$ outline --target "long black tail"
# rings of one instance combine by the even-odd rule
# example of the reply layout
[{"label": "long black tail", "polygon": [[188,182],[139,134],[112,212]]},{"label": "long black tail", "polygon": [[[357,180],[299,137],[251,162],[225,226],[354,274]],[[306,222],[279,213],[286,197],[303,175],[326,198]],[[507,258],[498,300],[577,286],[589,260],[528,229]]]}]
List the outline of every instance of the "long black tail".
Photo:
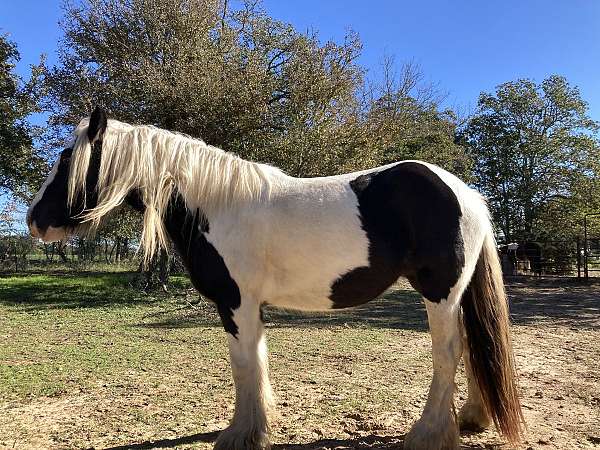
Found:
[{"label": "long black tail", "polygon": [[470,361],[473,373],[482,394],[484,406],[500,432],[512,443],[521,441],[524,420],[518,395],[515,366],[511,342],[508,307],[500,263],[494,239],[490,233],[485,239],[470,285],[462,299],[463,320],[470,350]]}]

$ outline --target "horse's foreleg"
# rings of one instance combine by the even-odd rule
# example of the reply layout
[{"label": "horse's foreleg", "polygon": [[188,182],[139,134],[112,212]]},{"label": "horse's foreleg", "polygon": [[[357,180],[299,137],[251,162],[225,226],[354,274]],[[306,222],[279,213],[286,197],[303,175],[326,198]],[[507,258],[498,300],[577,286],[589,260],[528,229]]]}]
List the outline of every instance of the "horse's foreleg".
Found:
[{"label": "horse's foreleg", "polygon": [[229,427],[220,434],[215,444],[215,449],[222,450],[261,450],[270,448],[267,416],[268,410],[272,403],[271,387],[269,382],[268,371],[267,349],[263,326],[260,315],[260,305],[256,302],[243,299],[240,307],[234,311],[233,319],[239,329],[235,337],[228,333],[231,364],[236,393],[235,413]]},{"label": "horse's foreleg", "polygon": [[455,374],[462,350],[462,345],[459,324],[459,300],[463,290],[455,287],[450,293],[449,298],[438,303],[425,300],[432,339],[433,367],[433,376],[427,402],[421,417],[412,427],[405,440],[405,449],[416,450],[436,450],[457,449],[459,442],[459,433],[454,410],[453,397],[455,389]]}]

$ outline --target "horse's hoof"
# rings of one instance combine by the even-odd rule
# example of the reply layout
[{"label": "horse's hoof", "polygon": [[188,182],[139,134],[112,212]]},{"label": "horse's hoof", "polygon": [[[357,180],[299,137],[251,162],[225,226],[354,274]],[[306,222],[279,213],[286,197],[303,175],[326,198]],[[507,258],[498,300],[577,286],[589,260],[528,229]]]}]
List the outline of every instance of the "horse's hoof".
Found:
[{"label": "horse's hoof", "polygon": [[252,430],[242,429],[234,425],[231,425],[220,433],[215,443],[214,450],[270,450],[271,448],[268,432],[261,430]]},{"label": "horse's hoof", "polygon": [[459,420],[459,427],[461,432],[480,432],[491,426],[491,420],[489,416],[485,411],[481,405],[478,405],[466,403],[461,409],[458,416]]},{"label": "horse's hoof", "polygon": [[458,428],[454,420],[447,421],[442,424],[435,424],[426,422],[420,418],[413,426],[405,438],[404,445],[405,450],[459,450],[459,437]]}]

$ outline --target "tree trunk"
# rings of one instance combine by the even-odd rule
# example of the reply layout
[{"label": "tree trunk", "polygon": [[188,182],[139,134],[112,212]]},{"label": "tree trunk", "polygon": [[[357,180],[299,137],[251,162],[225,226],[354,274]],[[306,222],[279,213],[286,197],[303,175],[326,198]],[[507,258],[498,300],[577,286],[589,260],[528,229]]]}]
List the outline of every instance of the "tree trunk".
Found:
[{"label": "tree trunk", "polygon": [[69,261],[64,251],[65,246],[66,248],[66,243],[62,242],[64,241],[60,241],[56,243],[57,252],[61,259],[63,263],[67,263]]},{"label": "tree trunk", "polygon": [[164,292],[167,292],[168,281],[170,274],[170,257],[169,252],[165,250],[161,250],[159,254],[153,258],[145,270],[141,261],[138,269],[142,277],[142,286],[144,291],[152,291],[156,286],[160,286]]}]

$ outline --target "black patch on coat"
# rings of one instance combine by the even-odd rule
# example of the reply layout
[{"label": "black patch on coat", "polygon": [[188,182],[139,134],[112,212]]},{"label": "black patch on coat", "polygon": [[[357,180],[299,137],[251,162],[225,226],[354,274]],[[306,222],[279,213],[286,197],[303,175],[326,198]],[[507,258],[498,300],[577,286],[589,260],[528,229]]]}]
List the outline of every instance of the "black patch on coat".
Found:
[{"label": "black patch on coat", "polygon": [[[222,257],[215,248],[206,238],[204,234],[209,231],[209,224],[207,219],[200,210],[190,211],[182,197],[176,193],[171,199],[164,218],[166,228],[190,275],[191,280],[195,288],[204,296],[215,302],[219,314],[226,331],[237,338],[238,328],[233,318],[233,310],[239,308],[241,303],[241,297],[238,285],[232,277]],[[140,211],[144,210],[143,202],[137,192],[131,192],[127,198],[127,202],[135,209]]]},{"label": "black patch on coat", "polygon": [[342,276],[332,284],[330,297],[334,308],[354,306],[370,301],[380,295],[401,276],[407,277],[414,288],[430,301],[437,302],[448,297],[451,288],[458,280],[464,265],[464,249],[460,226],[461,209],[454,192],[433,172],[423,164],[406,162],[381,171],[360,176],[349,183],[357,196],[362,227],[369,241],[369,266],[355,268]]},{"label": "black patch on coat", "polygon": [[67,206],[68,192],[68,179],[70,168],[70,162],[73,150],[69,148],[63,150],[59,159],[59,164],[55,178],[46,188],[40,200],[33,208],[27,218],[28,225],[35,222],[37,228],[43,233],[51,226],[57,228],[65,228],[71,231],[83,221],[79,215],[86,209],[91,209],[97,206],[97,185],[100,167],[103,135],[107,127],[107,116],[103,109],[97,106],[90,116],[87,133],[89,139],[93,144],[84,189],[74,201],[70,208]]},{"label": "black patch on coat", "polygon": [[107,116],[104,110],[97,105],[91,114],[88,125],[87,134],[88,138],[91,143],[95,142],[97,140],[101,141],[106,130],[107,126]]},{"label": "black patch on coat", "polygon": [[97,143],[91,155],[84,191],[75,200],[70,209],[67,205],[68,193],[68,180],[73,149],[69,148],[63,150],[59,158],[57,172],[54,178],[47,186],[41,198],[30,212],[27,218],[28,224],[35,222],[37,228],[43,233],[50,227],[73,229],[83,221],[78,215],[85,209],[91,209],[97,205],[97,194],[96,190],[101,160],[101,144]]}]

